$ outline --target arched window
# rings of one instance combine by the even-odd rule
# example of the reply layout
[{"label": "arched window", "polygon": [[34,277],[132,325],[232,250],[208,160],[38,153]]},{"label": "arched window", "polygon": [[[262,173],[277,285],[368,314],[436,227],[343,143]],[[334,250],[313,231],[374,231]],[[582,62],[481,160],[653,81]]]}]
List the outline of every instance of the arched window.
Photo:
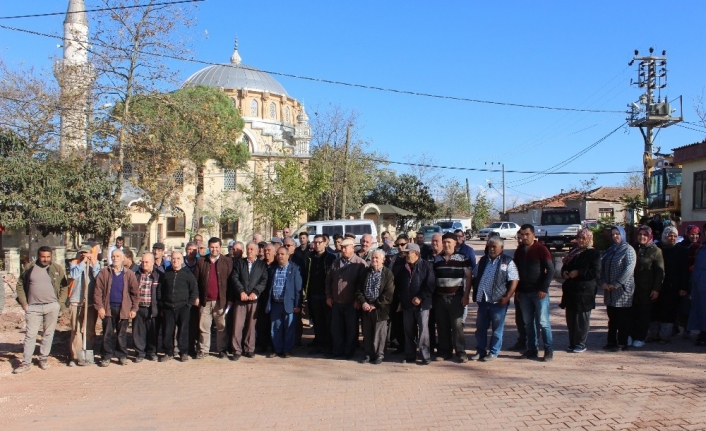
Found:
[{"label": "arched window", "polygon": [[290,122],[290,111],[289,107],[286,107],[285,110],[285,122],[288,123]]},{"label": "arched window", "polygon": [[252,100],[250,104],[250,116],[257,116],[258,114],[258,103],[256,100]]},{"label": "arched window", "polygon": [[271,102],[269,106],[269,115],[271,119],[275,119],[277,118],[276,113],[276,106],[274,102]]}]

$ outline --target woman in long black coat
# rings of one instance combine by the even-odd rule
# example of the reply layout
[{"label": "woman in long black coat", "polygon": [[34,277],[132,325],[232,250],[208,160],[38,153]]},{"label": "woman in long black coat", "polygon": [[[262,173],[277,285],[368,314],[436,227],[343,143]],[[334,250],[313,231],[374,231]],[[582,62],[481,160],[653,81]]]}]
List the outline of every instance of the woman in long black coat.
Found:
[{"label": "woman in long black coat", "polygon": [[582,228],[577,235],[577,246],[563,259],[562,276],[565,280],[562,285],[562,298],[560,307],[566,310],[566,317],[569,340],[568,352],[580,353],[585,351],[588,333],[590,328],[590,318],[591,312],[595,307],[595,302],[601,266],[600,253],[592,247],[593,241],[593,234],[588,228]]},{"label": "woman in long black coat", "polygon": [[658,341],[662,344],[669,342],[676,321],[679,308],[680,300],[688,294],[688,288],[689,272],[687,260],[687,248],[677,246],[678,233],[676,228],[669,226],[664,229],[659,247],[662,251],[664,262],[664,277],[659,297],[653,304],[652,308],[649,341]]}]

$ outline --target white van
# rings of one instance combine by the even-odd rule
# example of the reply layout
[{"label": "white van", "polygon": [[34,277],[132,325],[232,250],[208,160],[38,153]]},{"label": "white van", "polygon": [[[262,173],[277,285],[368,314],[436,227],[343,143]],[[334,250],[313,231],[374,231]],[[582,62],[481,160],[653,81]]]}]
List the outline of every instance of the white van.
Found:
[{"label": "white van", "polygon": [[377,240],[378,234],[374,221],[367,219],[342,219],[338,220],[318,221],[313,221],[305,223],[296,231],[297,235],[301,232],[305,231],[309,234],[310,238],[317,234],[326,234],[332,239],[335,234],[345,235],[347,233],[353,233],[356,237],[356,244],[359,244],[361,237],[365,234],[371,234],[373,238],[373,247],[378,247]]}]

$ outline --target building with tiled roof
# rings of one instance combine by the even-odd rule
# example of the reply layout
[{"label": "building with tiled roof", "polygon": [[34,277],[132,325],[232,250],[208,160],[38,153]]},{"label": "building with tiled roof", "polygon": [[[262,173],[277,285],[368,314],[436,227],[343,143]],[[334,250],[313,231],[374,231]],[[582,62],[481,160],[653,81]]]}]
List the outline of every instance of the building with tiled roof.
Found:
[{"label": "building with tiled roof", "polygon": [[540,222],[543,209],[570,208],[575,208],[579,210],[582,220],[591,219],[613,218],[617,222],[625,222],[625,214],[622,199],[625,195],[632,197],[642,194],[641,189],[625,187],[601,187],[584,192],[574,190],[558,194],[551,197],[527,203],[507,210],[507,220],[519,224],[529,223],[536,224]]}]

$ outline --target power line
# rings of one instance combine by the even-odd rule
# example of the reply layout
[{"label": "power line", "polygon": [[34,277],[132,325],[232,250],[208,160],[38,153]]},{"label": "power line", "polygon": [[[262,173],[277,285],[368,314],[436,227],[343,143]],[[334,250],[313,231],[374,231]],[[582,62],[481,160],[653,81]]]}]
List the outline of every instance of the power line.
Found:
[{"label": "power line", "polygon": [[[420,167],[440,169],[465,171],[484,172],[502,172],[502,169],[478,168],[471,168],[452,166],[446,166],[395,161],[373,158],[367,158],[367,160],[385,164],[391,164]],[[593,175],[616,174],[624,174],[641,172],[643,171],[610,171],[588,172],[552,171],[554,172],[538,171],[505,170],[506,173],[529,174],[563,175]],[[603,139],[607,138],[610,134],[604,137]],[[617,130],[624,125],[621,125]]]},{"label": "power line", "polygon": [[10,16],[0,17],[0,20],[15,19],[27,18],[44,17],[61,15],[78,13],[97,12],[118,10],[140,8],[155,6],[167,6],[186,3],[193,3],[206,1],[204,0],[182,0],[178,1],[136,5],[120,6],[103,8],[87,9],[78,11],[58,12],[24,15]]},{"label": "power line", "polygon": [[[624,114],[625,111],[571,108],[495,101],[469,98],[457,96],[443,95],[390,88],[332,80],[269,70],[258,69],[245,66],[241,64],[236,66],[230,64],[218,63],[172,55],[146,51],[140,51],[142,54],[175,60],[210,66],[214,65],[263,72],[274,75],[303,80],[328,84],[386,92],[415,96],[439,99],[502,106],[559,111],[584,112],[597,113],[615,113]],[[65,38],[58,36],[4,25],[0,25],[0,28],[8,30],[26,33],[39,36],[63,40]],[[121,49],[118,47],[93,42],[92,45],[112,49]],[[67,39],[81,43],[82,41]]]},{"label": "power line", "polygon": [[[580,157],[598,145],[627,124],[627,122],[624,122],[597,141],[572,156],[557,164],[543,171],[524,179],[511,182],[509,183],[516,183],[522,181],[520,184],[516,184],[516,186],[521,186],[538,180],[547,175],[551,175],[557,173],[552,169],[558,169],[567,165]],[[602,175],[602,173],[585,173],[587,174]],[[629,172],[620,172],[623,173],[635,173],[635,171],[631,171]]]},{"label": "power line", "polygon": [[[676,124],[676,126],[693,131],[700,133],[706,133],[706,130],[700,130],[690,127],[680,124]],[[692,123],[687,123],[690,124]]]},{"label": "power line", "polygon": [[690,122],[686,121],[682,121],[681,123],[688,124],[702,129],[706,130],[706,126],[702,125],[704,124]]}]

